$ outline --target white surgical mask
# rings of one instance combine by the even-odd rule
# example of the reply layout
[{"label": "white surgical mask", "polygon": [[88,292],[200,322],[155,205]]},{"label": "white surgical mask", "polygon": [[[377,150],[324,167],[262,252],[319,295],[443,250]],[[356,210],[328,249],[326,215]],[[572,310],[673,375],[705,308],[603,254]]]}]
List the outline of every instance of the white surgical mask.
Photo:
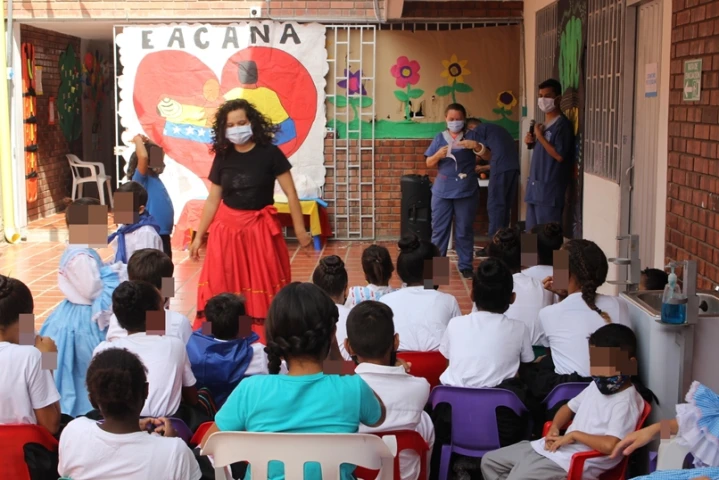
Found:
[{"label": "white surgical mask", "polygon": [[459,132],[463,129],[465,121],[461,120],[457,120],[455,121],[447,121],[447,126],[450,132],[454,133],[458,133]]},{"label": "white surgical mask", "polygon": [[232,143],[236,145],[242,145],[248,142],[252,136],[252,128],[250,124],[246,125],[231,127],[226,129],[226,138]]},{"label": "white surgical mask", "polygon": [[538,98],[538,107],[542,112],[547,113],[553,112],[556,108],[555,103],[555,99],[543,97],[544,98]]}]

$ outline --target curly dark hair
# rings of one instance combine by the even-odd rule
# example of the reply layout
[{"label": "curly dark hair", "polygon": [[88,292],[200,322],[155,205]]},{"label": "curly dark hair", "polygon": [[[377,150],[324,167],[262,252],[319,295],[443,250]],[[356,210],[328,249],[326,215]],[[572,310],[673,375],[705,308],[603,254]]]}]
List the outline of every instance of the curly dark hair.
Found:
[{"label": "curly dark hair", "polygon": [[282,289],[275,297],[270,305],[265,324],[267,345],[265,351],[268,356],[268,368],[270,374],[279,374],[282,358],[290,365],[293,358],[306,358],[323,362],[329,354],[331,343],[334,339],[339,313],[337,307],[331,298],[316,285],[308,283],[293,282]]},{"label": "curly dark hair", "polygon": [[425,280],[426,273],[425,268],[426,262],[430,261],[435,257],[440,257],[439,250],[435,245],[428,241],[421,239],[413,232],[407,232],[398,242],[400,253],[397,260],[397,271],[402,281],[408,285],[422,285]]},{"label": "curly dark hair", "polygon": [[499,258],[491,257],[481,263],[474,274],[472,281],[472,299],[478,310],[483,311],[500,314],[504,313],[510,308],[513,291],[513,279],[511,271],[505,263]]},{"label": "curly dark hair", "polygon": [[32,314],[34,309],[34,301],[31,292],[27,286],[20,280],[2,275],[0,275],[0,329],[4,329],[15,324],[23,314]]},{"label": "curly dark hair", "polygon": [[131,415],[140,415],[145,399],[145,386],[147,382],[147,371],[140,359],[134,354],[125,349],[112,348],[98,353],[92,360],[87,370],[86,383],[91,403],[95,409],[99,409],[104,418],[125,417]]},{"label": "curly dark hair", "polygon": [[348,284],[348,275],[344,263],[340,257],[336,255],[332,255],[327,257],[322,258],[313,273],[312,282],[329,295],[336,298],[345,294]]},{"label": "curly dark hair", "polygon": [[553,259],[554,251],[560,250],[564,241],[562,226],[558,223],[550,223],[546,224],[536,225],[532,228],[531,232],[537,235],[537,241],[538,261],[539,265],[549,266],[553,266]]},{"label": "curly dark hair", "polygon": [[251,124],[253,135],[252,139],[258,146],[264,146],[272,144],[277,127],[270,122],[266,117],[249,102],[243,99],[237,99],[228,101],[221,105],[216,113],[212,128],[213,130],[212,136],[213,140],[211,152],[217,154],[225,154],[232,146],[231,142],[226,138],[225,132],[227,128],[227,118],[229,113],[238,110],[244,110],[247,117]]},{"label": "curly dark hair", "polygon": [[371,245],[364,250],[361,257],[363,271],[367,281],[375,285],[382,286],[388,285],[394,270],[394,266],[389,252],[386,247],[378,245]]},{"label": "curly dark hair", "polygon": [[607,323],[611,323],[611,319],[609,315],[601,310],[596,305],[596,300],[597,290],[606,280],[608,272],[608,261],[606,256],[598,245],[588,240],[578,239],[568,241],[563,248],[567,250],[569,259],[569,272],[575,279],[581,288],[582,297],[588,306],[602,317]]},{"label": "curly dark hair", "polygon": [[121,327],[132,332],[141,332],[146,330],[147,312],[162,311],[162,304],[163,300],[159,291],[154,285],[143,281],[125,281],[118,285],[112,295],[112,309]]},{"label": "curly dark hair", "polygon": [[489,257],[501,260],[509,269],[512,274],[521,272],[521,235],[519,230],[515,228],[501,228],[494,236],[491,243],[488,245],[487,252]]}]

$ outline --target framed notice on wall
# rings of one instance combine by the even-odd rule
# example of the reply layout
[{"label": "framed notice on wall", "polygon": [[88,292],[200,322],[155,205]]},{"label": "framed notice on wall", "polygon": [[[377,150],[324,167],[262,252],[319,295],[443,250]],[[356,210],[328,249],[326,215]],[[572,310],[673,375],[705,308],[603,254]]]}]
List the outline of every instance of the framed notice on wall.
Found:
[{"label": "framed notice on wall", "polygon": [[48,110],[49,114],[48,123],[50,125],[55,125],[55,111],[56,107],[55,102],[55,97],[49,97],[49,106]]}]

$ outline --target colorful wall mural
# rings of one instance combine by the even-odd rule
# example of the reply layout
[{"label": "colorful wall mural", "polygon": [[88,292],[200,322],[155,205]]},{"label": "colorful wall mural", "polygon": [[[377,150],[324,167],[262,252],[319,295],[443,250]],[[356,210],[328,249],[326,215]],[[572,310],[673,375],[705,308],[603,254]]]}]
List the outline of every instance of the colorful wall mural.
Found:
[{"label": "colorful wall mural", "polygon": [[[328,87],[328,126],[341,138],[372,138],[372,132],[377,139],[413,139],[432,138],[445,127],[444,108],[451,103],[461,103],[467,108],[469,116],[479,117],[485,122],[499,124],[506,128],[515,138],[519,137],[519,111],[515,94],[519,89],[519,27],[515,26],[498,27],[442,31],[379,31],[377,37],[376,72],[371,72],[369,65],[355,65],[348,59],[352,54],[346,54],[345,63],[337,70],[344,73],[344,77],[335,79],[331,70],[327,78],[328,86],[336,85],[334,96]],[[335,50],[334,39],[328,36],[328,51]],[[372,76],[375,83],[375,98],[370,98]],[[365,113],[374,105],[374,119]],[[356,45],[350,45],[349,50],[359,51],[359,39]]]}]

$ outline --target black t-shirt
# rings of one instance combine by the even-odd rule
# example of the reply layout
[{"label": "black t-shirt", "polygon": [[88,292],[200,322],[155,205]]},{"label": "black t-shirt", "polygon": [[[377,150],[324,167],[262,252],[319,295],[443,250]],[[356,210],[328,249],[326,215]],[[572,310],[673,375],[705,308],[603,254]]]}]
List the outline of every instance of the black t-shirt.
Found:
[{"label": "black t-shirt", "polygon": [[232,148],[225,154],[219,154],[215,156],[208,179],[214,184],[222,187],[222,199],[229,208],[241,210],[259,210],[274,203],[274,188],[276,177],[291,170],[291,164],[281,150],[273,145],[262,146],[257,145],[247,153],[241,153]]}]

